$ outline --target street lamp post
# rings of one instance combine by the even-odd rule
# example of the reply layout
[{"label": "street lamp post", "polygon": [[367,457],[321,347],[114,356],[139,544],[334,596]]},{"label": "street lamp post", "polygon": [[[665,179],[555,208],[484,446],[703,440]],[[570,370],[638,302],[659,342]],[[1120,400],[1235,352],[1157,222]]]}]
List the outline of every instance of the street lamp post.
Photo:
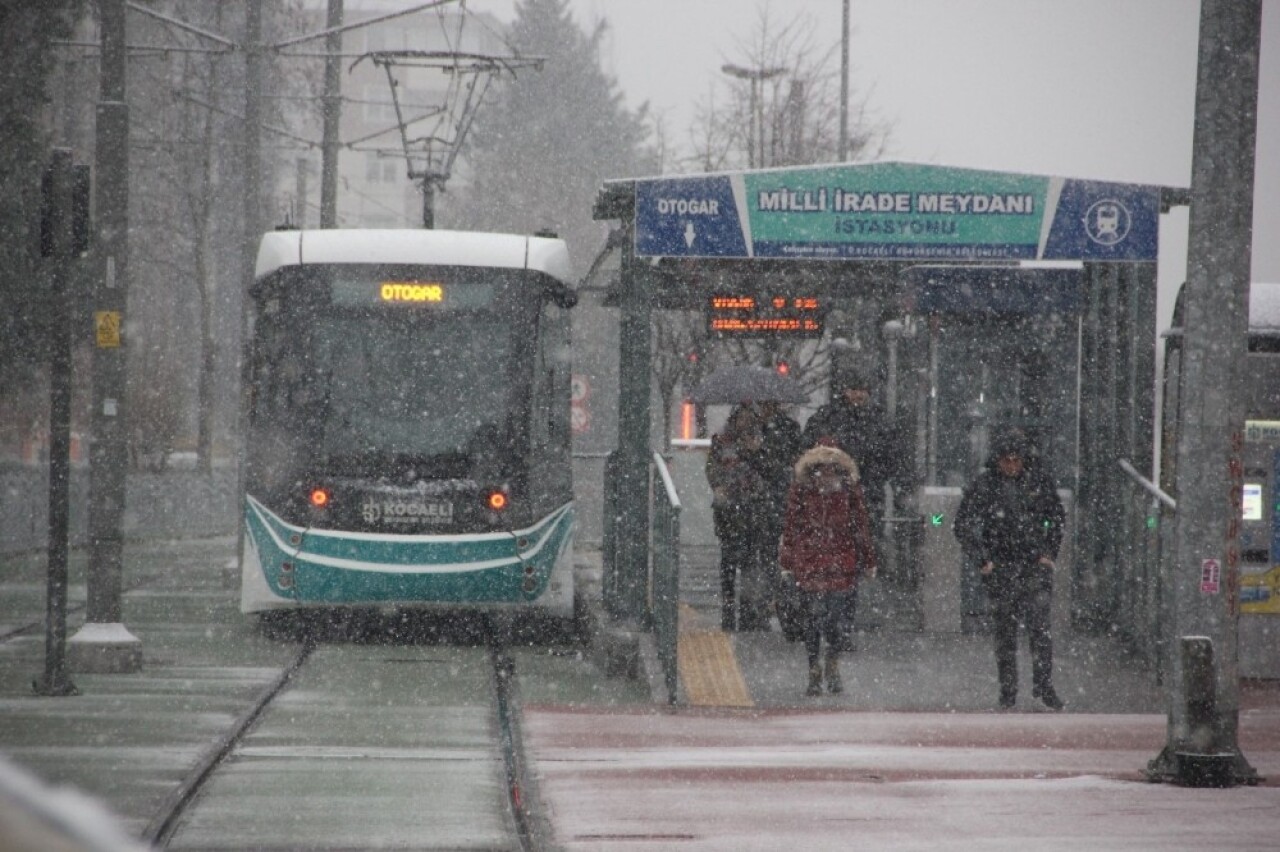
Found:
[{"label": "street lamp post", "polygon": [[846,161],[848,152],[848,109],[849,87],[849,41],[850,7],[849,0],[843,0],[842,7],[841,73],[839,142],[838,147],[838,161],[842,163]]},{"label": "street lamp post", "polygon": [[735,78],[748,80],[750,84],[750,105],[748,149],[748,168],[760,167],[764,166],[764,140],[762,94],[759,88],[763,80],[774,78],[786,72],[786,67],[769,67],[746,68],[732,64],[724,64],[720,71]]}]

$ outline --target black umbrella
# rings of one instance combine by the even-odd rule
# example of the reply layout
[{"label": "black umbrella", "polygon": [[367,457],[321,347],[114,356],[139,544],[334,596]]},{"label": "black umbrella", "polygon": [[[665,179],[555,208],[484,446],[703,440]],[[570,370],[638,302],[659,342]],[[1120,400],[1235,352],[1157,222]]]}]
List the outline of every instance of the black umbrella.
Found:
[{"label": "black umbrella", "polygon": [[767,368],[748,366],[730,366],[717,369],[701,381],[689,396],[691,401],[700,404],[732,404],[771,401],[787,403],[803,403],[809,401],[809,396],[795,379]]}]

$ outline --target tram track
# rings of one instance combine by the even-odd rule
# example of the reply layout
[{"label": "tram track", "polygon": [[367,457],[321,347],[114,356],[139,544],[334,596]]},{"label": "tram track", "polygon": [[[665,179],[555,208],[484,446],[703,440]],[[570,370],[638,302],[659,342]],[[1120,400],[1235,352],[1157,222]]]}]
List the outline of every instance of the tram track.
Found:
[{"label": "tram track", "polygon": [[[140,836],[156,848],[184,847],[183,827],[199,810],[201,797],[221,771],[239,755],[254,754],[254,747],[241,748],[278,699],[284,696],[305,668],[308,680],[324,671],[312,672],[309,662],[319,667],[315,652],[320,648],[342,649],[342,643],[331,645],[312,636],[301,640],[296,651],[276,676],[256,694],[250,706],[202,754],[176,787],[166,796]],[[500,757],[499,775],[505,800],[493,803],[497,814],[505,807],[508,818],[500,820],[512,834],[509,848],[526,852],[546,848],[549,834],[530,787],[521,734],[520,701],[516,685],[515,662],[502,638],[506,634],[500,630],[489,630],[484,642],[487,658],[489,698],[483,703],[490,707],[493,754]],[[308,741],[300,746],[302,751],[332,748]],[[308,843],[299,838],[304,845],[322,847],[324,840],[315,839]],[[361,749],[355,745],[343,751],[359,756]],[[384,662],[409,662],[402,658]],[[371,749],[374,759],[381,750]]]},{"label": "tram track", "polygon": [[143,831],[142,838],[156,847],[165,848],[180,824],[182,816],[221,763],[230,755],[270,704],[284,689],[305,663],[316,647],[314,641],[306,640],[301,642],[297,651],[280,672],[255,698],[254,702],[235,721],[229,730],[221,737],[213,742],[178,786],[172,790],[162,803],[156,815]]}]

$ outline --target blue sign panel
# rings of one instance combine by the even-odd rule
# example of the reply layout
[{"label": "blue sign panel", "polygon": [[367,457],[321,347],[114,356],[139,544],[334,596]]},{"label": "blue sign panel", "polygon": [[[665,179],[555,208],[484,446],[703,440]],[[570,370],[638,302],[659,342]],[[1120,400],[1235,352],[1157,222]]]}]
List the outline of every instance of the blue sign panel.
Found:
[{"label": "blue sign panel", "polygon": [[644,256],[748,257],[744,230],[740,222],[729,175],[640,182],[636,184],[636,254]]},{"label": "blue sign panel", "polygon": [[856,166],[821,166],[636,181],[635,246],[639,256],[747,258],[922,260],[1057,260],[1151,262],[1157,260],[1160,190],[1155,187],[897,163],[876,163]]},{"label": "blue sign panel", "polygon": [[1044,259],[1070,259],[1096,261],[1140,261],[1155,260],[1158,252],[1158,231],[1160,203],[1158,192],[1152,189],[1086,181],[1064,180],[1056,207],[1048,239],[1043,251]]}]

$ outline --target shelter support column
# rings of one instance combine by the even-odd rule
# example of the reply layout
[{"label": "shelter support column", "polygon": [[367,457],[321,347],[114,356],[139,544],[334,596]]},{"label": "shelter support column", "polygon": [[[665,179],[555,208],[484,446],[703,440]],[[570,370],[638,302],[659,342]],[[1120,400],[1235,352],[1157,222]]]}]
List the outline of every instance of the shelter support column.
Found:
[{"label": "shelter support column", "polygon": [[606,554],[603,581],[604,606],[610,614],[619,619],[638,619],[645,614],[648,567],[651,335],[652,296],[650,278],[636,261],[632,237],[633,221],[623,220],[627,236],[621,247],[620,298],[618,446],[607,472],[606,494],[610,496],[610,505],[606,505],[607,521],[611,525],[613,545]]},{"label": "shelter support column", "polygon": [[1077,628],[1095,630],[1132,627],[1133,611],[1124,510],[1127,484],[1117,462],[1123,458],[1149,471],[1153,436],[1155,268],[1145,264],[1090,264],[1085,267],[1080,353],[1079,467],[1075,548],[1071,581],[1072,622]]}]

